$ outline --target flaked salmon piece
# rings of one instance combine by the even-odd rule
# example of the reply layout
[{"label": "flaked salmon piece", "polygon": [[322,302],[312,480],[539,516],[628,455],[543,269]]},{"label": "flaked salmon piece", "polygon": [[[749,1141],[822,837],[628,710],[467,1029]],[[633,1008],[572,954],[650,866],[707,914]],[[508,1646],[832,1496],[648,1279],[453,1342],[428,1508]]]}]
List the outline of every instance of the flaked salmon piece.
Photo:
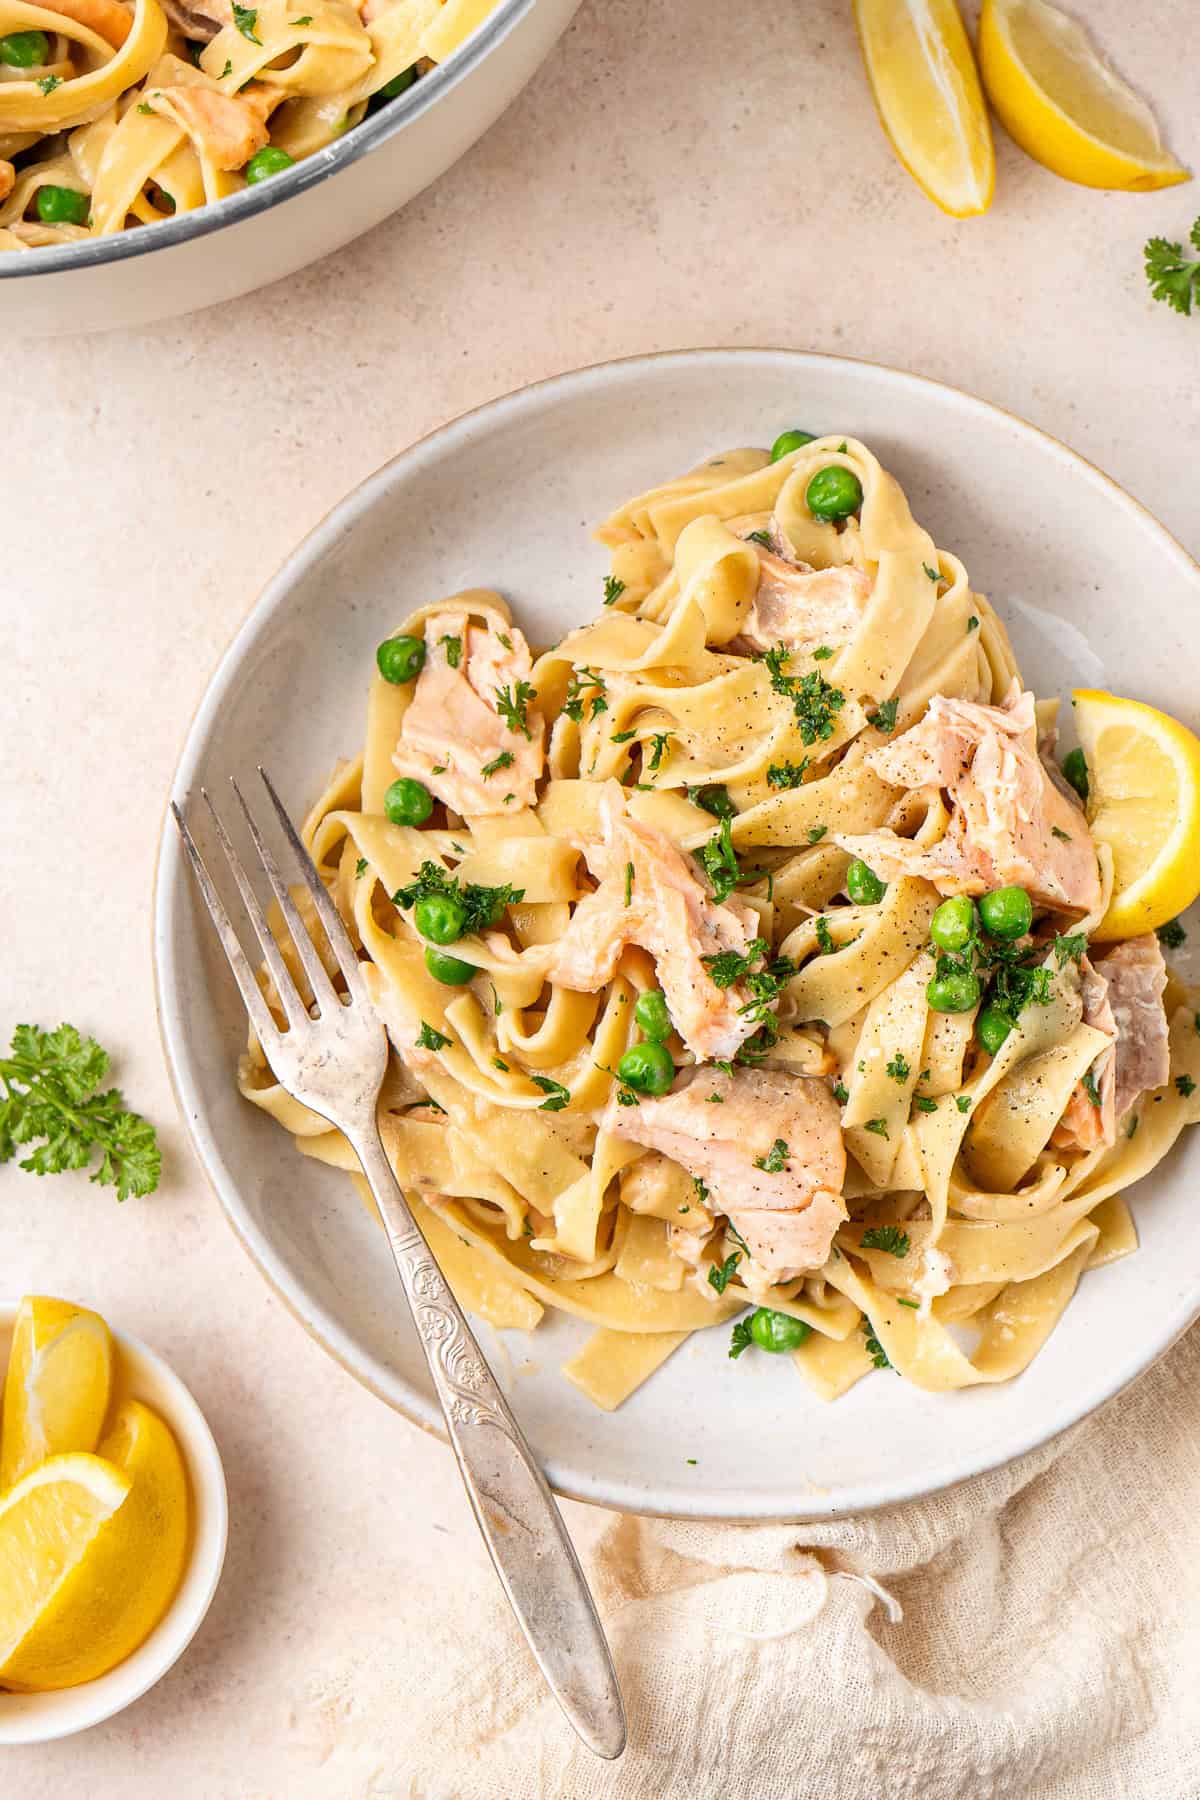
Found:
[{"label": "flaked salmon piece", "polygon": [[928,879],[944,893],[977,895],[1011,883],[1025,887],[1035,902],[1052,909],[1088,913],[1099,905],[1101,890],[1095,846],[1082,813],[1050,778],[1038,754],[1034,697],[1015,684],[1002,708],[935,696],[921,720],[895,741],[868,752],[867,767],[891,785],[913,789],[935,786],[949,792],[951,821],[943,840],[925,848],[889,832],[837,836],[836,842],[889,881],[902,872]]},{"label": "flaked salmon piece", "polygon": [[740,981],[722,989],[714,981],[702,958],[731,949],[744,956],[758,920],[752,908],[734,897],[719,904],[665,833],[628,815],[621,786],[607,782],[600,803],[603,837],[583,841],[580,847],[598,887],[577,904],[550,967],[549,979],[575,991],[594,992],[613,979],[623,950],[634,944],[651,954],[675,1029],[696,1059],[731,1059],[758,1026],[743,1010],[748,999]]},{"label": "flaked salmon piece", "polygon": [[1097,1106],[1084,1083],[1077,1084],[1051,1141],[1054,1148],[1087,1150],[1114,1143],[1120,1123],[1141,1094],[1166,1084],[1170,1074],[1169,1029],[1163,998],[1168,974],[1159,942],[1152,932],[1117,944],[1093,964],[1085,955],[1080,964],[1084,1021],[1111,1035],[1113,1048],[1100,1056],[1089,1071],[1101,1105]]},{"label": "flaked salmon piece", "polygon": [[644,1099],[636,1106],[622,1107],[614,1093],[603,1121],[612,1133],[662,1152],[707,1186],[707,1206],[725,1215],[746,1242],[755,1268],[749,1272],[772,1284],[824,1265],[836,1232],[847,1216],[841,1194],[846,1164],[838,1104],[824,1081],[773,1069],[736,1069],[731,1073],[705,1068],[696,1071],[688,1083],[662,1099]]},{"label": "flaked salmon piece", "polygon": [[252,83],[234,96],[199,85],[172,85],[148,89],[144,104],[159,115],[171,119],[185,131],[201,155],[207,158],[216,169],[230,171],[242,168],[248,160],[268,143],[266,119],[285,96],[282,90]]},{"label": "flaked salmon piece", "polygon": [[231,0],[197,0],[196,5],[189,5],[186,0],[163,0],[163,8],[168,18],[188,39],[209,42],[221,28],[234,22]]},{"label": "flaked salmon piece", "polygon": [[[798,558],[785,533],[773,516],[767,530],[756,533],[753,515],[725,521],[730,532],[746,541],[753,532],[759,545],[760,578],[753,606],[733,646],[745,653],[759,653],[780,644],[796,656],[808,655],[822,645],[835,650],[851,640],[858,629],[873,587],[867,574],[851,565],[818,569]],[[769,548],[761,546],[761,537],[766,536]]]},{"label": "flaked salmon piece", "polygon": [[473,624],[466,610],[443,610],[425,620],[426,659],[401,726],[400,737],[392,759],[399,774],[421,780],[437,798],[464,817],[516,812],[533,804],[544,761],[543,717],[524,702],[524,730],[511,727],[497,700],[504,691],[515,702],[521,683],[526,683],[533,664],[527,643],[519,628],[504,623],[499,613],[485,625]]},{"label": "flaked salmon piece", "polygon": [[116,0],[55,0],[53,10],[94,32],[116,49],[123,45],[132,27],[132,13]]}]

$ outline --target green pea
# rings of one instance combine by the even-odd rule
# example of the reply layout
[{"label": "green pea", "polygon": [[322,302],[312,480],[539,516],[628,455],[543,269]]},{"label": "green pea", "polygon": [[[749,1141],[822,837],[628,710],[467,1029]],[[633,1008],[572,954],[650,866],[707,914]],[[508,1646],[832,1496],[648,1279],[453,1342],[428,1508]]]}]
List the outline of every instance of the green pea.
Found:
[{"label": "green pea", "polygon": [[737,810],[725,786],[721,784],[713,784],[694,791],[692,795],[696,804],[713,816],[720,819],[737,817]]},{"label": "green pea", "polygon": [[665,997],[660,990],[647,990],[640,995],[635,1008],[635,1019],[638,1026],[648,1039],[658,1042],[664,1040],[671,1034],[673,1027]]},{"label": "green pea", "polygon": [[55,185],[46,185],[39,188],[36,195],[36,209],[40,220],[48,224],[64,224],[83,225],[88,218],[90,207],[89,195],[68,187]]},{"label": "green pea", "polygon": [[952,953],[963,951],[970,942],[975,932],[976,918],[974,902],[967,896],[960,895],[943,901],[933,913],[930,928],[931,940],[940,950]]},{"label": "green pea", "polygon": [[1030,930],[1033,920],[1033,906],[1029,895],[1023,887],[1011,885],[984,895],[979,902],[979,913],[984,927],[991,936],[1010,941],[1020,938]]},{"label": "green pea", "polygon": [[980,985],[976,974],[968,971],[954,971],[929,981],[926,990],[927,1001],[932,1010],[944,1013],[957,1013],[969,1011],[977,1005],[980,997]]},{"label": "green pea", "polygon": [[389,820],[395,825],[416,827],[422,825],[430,816],[433,810],[434,800],[428,789],[421,783],[414,779],[402,777],[391,783],[384,795],[384,810]]},{"label": "green pea", "polygon": [[13,68],[27,68],[46,65],[50,50],[48,35],[39,30],[15,32],[0,38],[0,63]]},{"label": "green pea", "polygon": [[378,93],[385,99],[395,98],[416,82],[418,75],[417,66],[413,64],[382,86]]},{"label": "green pea", "polygon": [[815,441],[815,435],[799,429],[792,429],[782,433],[775,441],[770,452],[770,461],[774,463],[807,444]]},{"label": "green pea", "polygon": [[849,865],[846,879],[847,891],[852,902],[859,905],[874,905],[879,903],[886,892],[886,883],[879,879],[863,860],[855,858]]},{"label": "green pea", "polygon": [[670,1053],[662,1043],[649,1041],[630,1047],[621,1057],[617,1066],[618,1077],[623,1083],[637,1092],[661,1096],[669,1091],[675,1076],[675,1067]]},{"label": "green pea", "polygon": [[1090,779],[1085,755],[1082,749],[1076,748],[1070,751],[1062,761],[1062,774],[1084,802],[1088,800],[1090,788]]},{"label": "green pea", "polygon": [[432,894],[417,900],[413,912],[413,921],[420,935],[436,944],[443,945],[455,942],[462,937],[466,923],[466,908],[458,896],[447,894]]},{"label": "green pea", "polygon": [[751,1336],[758,1347],[773,1354],[782,1354],[799,1348],[811,1334],[811,1327],[805,1322],[785,1313],[765,1308],[758,1308],[751,1317],[749,1328]]},{"label": "green pea", "polygon": [[823,522],[838,522],[859,511],[863,501],[863,490],[858,477],[851,471],[839,465],[830,465],[815,473],[808,485],[805,497],[807,506],[814,519]]},{"label": "green pea", "polygon": [[428,971],[435,979],[447,985],[460,986],[469,982],[477,972],[475,965],[455,957],[427,947],[425,951],[425,963]]},{"label": "green pea", "polygon": [[257,184],[294,166],[294,160],[284,149],[271,145],[267,145],[252,156],[246,164],[244,172],[248,184]]},{"label": "green pea", "polygon": [[975,1032],[984,1049],[993,1057],[997,1054],[1012,1028],[1010,1019],[1002,1008],[994,1004],[989,1004],[982,1009],[975,1022]]},{"label": "green pea", "polygon": [[398,635],[383,641],[377,648],[376,659],[378,669],[383,678],[393,685],[401,685],[413,680],[423,668],[426,656],[426,646],[422,639],[406,635]]}]

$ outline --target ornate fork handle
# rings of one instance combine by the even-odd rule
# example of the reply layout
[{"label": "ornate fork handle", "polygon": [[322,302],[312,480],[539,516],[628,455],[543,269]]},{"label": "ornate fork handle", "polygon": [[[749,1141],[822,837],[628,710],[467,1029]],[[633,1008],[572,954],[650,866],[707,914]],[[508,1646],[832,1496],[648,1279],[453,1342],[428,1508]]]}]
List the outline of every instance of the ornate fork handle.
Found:
[{"label": "ornate fork handle", "polygon": [[540,1669],[581,1738],[602,1757],[619,1756],[627,1735],[623,1707],[608,1647],[584,1577],[554,1498],[396,1181],[373,1122],[354,1137],[354,1146],[383,1218],[389,1241],[445,1416],[449,1437],[478,1523],[503,1586]]}]

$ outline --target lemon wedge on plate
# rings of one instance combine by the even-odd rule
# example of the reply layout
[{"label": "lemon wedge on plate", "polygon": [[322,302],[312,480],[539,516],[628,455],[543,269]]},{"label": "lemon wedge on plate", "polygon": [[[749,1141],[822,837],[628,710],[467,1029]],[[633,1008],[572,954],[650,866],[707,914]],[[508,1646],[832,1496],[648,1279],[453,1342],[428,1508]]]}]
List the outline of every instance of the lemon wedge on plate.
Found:
[{"label": "lemon wedge on plate", "polygon": [[1200,892],[1200,739],[1175,719],[1145,704],[1095,690],[1076,690],[1072,696],[1076,727],[1089,773],[1088,818],[1093,837],[1111,847],[1116,875],[1110,907],[1094,936],[1106,940],[1124,938],[1157,928],[1188,907]]},{"label": "lemon wedge on plate", "polygon": [[60,1300],[31,1295],[22,1301],[16,1317],[4,1391],[0,1448],[0,1494],[48,1457],[66,1451],[92,1451],[97,1444],[109,1405],[113,1365],[113,1344],[107,1325],[97,1314]]},{"label": "lemon wedge on plate", "polygon": [[1145,191],[1188,180],[1190,174],[1164,149],[1155,117],[1145,102],[1104,62],[1081,25],[1044,0],[983,0],[979,29],[979,63],[988,98],[1010,135],[1035,160],[1067,180],[1095,188]]},{"label": "lemon wedge on plate", "polygon": [[180,1451],[166,1423],[140,1402],[129,1402],[120,1408],[112,1430],[102,1444],[105,1455],[71,1454],[51,1457],[26,1476],[0,1502],[0,1688],[36,1692],[77,1685],[102,1675],[140,1647],[162,1617],[179,1584],[187,1557],[189,1516],[187,1480]]},{"label": "lemon wedge on plate", "polygon": [[971,46],[955,0],[855,0],[855,15],[867,74],[883,128],[900,161],[927,195],[948,214],[961,218],[986,212],[993,198],[995,167],[991,129]]}]

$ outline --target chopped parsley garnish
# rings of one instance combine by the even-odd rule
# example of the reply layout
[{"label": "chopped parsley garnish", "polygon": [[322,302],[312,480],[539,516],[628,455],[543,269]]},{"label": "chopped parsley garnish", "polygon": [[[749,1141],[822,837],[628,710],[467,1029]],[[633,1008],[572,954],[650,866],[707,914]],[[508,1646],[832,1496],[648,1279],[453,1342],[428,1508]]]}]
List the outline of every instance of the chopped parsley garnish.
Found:
[{"label": "chopped parsley garnish", "polygon": [[411,908],[417,901],[431,895],[453,896],[462,902],[466,913],[463,934],[475,933],[498,922],[506,907],[517,904],[524,896],[524,890],[509,885],[490,887],[469,883],[465,886],[436,863],[427,861],[422,863],[416,880],[404,887],[397,889],[392,898],[394,904],[404,910]]},{"label": "chopped parsley garnish", "polygon": [[1132,1139],[1138,1128],[1139,1122],[1139,1116],[1135,1113],[1131,1118],[1126,1133],[1127,1138]]},{"label": "chopped parsley garnish", "polygon": [[140,102],[137,106],[136,110],[140,114],[148,115],[152,116],[154,112],[154,108],[147,102]]},{"label": "chopped parsley garnish", "polygon": [[716,1091],[712,1091],[708,1097],[708,1103],[724,1103],[724,1096]]},{"label": "chopped parsley garnish", "polygon": [[973,631],[979,629],[980,621],[977,616],[971,614],[967,624],[967,633],[969,634]]},{"label": "chopped parsley garnish", "polygon": [[769,787],[775,789],[792,789],[801,786],[812,759],[804,757],[799,764],[790,762],[770,765],[767,771],[767,782]]},{"label": "chopped parsley garnish", "polygon": [[720,903],[724,902],[737,884],[741,873],[732,844],[731,821],[727,818],[721,821],[718,831],[693,853],[712,886],[714,900]]},{"label": "chopped parsley garnish", "polygon": [[1066,842],[1072,842],[1071,834],[1054,824],[1051,828],[1052,835],[1058,840]]},{"label": "chopped parsley garnish", "polygon": [[634,865],[631,861],[626,863],[625,868],[624,893],[624,903],[627,908],[631,905],[632,893],[634,878]]},{"label": "chopped parsley garnish", "polygon": [[802,740],[807,745],[826,740],[833,736],[835,717],[845,704],[845,694],[824,680],[817,671],[810,671],[799,678],[785,673],[785,665],[790,659],[790,653],[785,647],[777,645],[768,650],[761,659],[769,670],[772,690],[790,700]]},{"label": "chopped parsley garnish", "polygon": [[366,872],[368,866],[367,859],[360,856],[357,860],[355,870],[356,878],[361,878]]},{"label": "chopped parsley garnish", "polygon": [[261,46],[261,39],[255,35],[258,13],[257,9],[246,8],[239,5],[233,0],[232,10],[234,23],[241,34],[254,44]]},{"label": "chopped parsley garnish", "polygon": [[813,649],[811,653],[813,660],[822,661],[829,660],[835,653],[832,647],[826,645],[822,645]]},{"label": "chopped parsley garnish", "polygon": [[941,580],[941,574],[940,570],[925,563],[922,564],[924,572],[929,579],[935,583]]},{"label": "chopped parsley garnish", "polygon": [[892,1224],[887,1226],[873,1227],[864,1232],[860,1241],[862,1248],[879,1250],[898,1258],[907,1256],[911,1246],[909,1235],[898,1226]]},{"label": "chopped parsley garnish", "polygon": [[451,668],[456,669],[460,666],[462,655],[462,640],[460,636],[452,635],[443,635],[438,642],[446,647],[446,661]]},{"label": "chopped parsley garnish", "polygon": [[1087,939],[1084,933],[1055,936],[1054,943],[1054,952],[1058,968],[1062,969],[1069,961],[1078,964],[1087,947]]},{"label": "chopped parsley garnish", "polygon": [[497,637],[499,642],[507,651],[511,652],[513,647],[511,638],[507,634],[502,631],[497,631]]},{"label": "chopped parsley garnish", "polygon": [[1089,1068],[1082,1076],[1081,1083],[1091,1104],[1098,1110],[1102,1104],[1093,1069]]},{"label": "chopped parsley garnish", "polygon": [[718,819],[733,818],[737,815],[737,809],[724,784],[710,784],[705,786],[689,787],[686,789],[688,800]]},{"label": "chopped parsley garnish", "polygon": [[710,1196],[709,1189],[701,1177],[693,1177],[692,1179],[695,1196],[698,1204],[707,1206]]},{"label": "chopped parsley garnish", "polygon": [[651,753],[648,764],[649,771],[654,772],[660,768],[667,746],[673,734],[669,731],[653,734],[651,738]]},{"label": "chopped parsley garnish", "polygon": [[787,1142],[777,1137],[766,1155],[754,1159],[754,1166],[764,1172],[775,1173],[780,1172],[785,1168],[789,1152]]},{"label": "chopped parsley garnish", "polygon": [[[1144,246],[1145,272],[1154,299],[1165,302],[1180,314],[1190,315],[1194,296],[1200,292],[1200,257],[1188,258],[1183,244],[1155,235]],[[1200,217],[1193,224],[1190,235],[1190,245],[1200,253]]]},{"label": "chopped parsley garnish", "polygon": [[515,689],[508,685],[495,691],[496,708],[511,731],[520,733],[528,739],[533,737],[526,718],[528,703],[537,697],[536,690],[523,679],[515,683]]},{"label": "chopped parsley garnish", "polygon": [[1194,1092],[1196,1087],[1194,1079],[1186,1073],[1176,1077],[1174,1085],[1181,1097],[1189,1099]]},{"label": "chopped parsley garnish", "polygon": [[888,736],[895,730],[899,705],[898,697],[893,697],[876,708],[874,712],[868,715],[868,722],[882,733]]},{"label": "chopped parsley garnish", "polygon": [[299,27],[312,24],[312,15],[305,15],[290,21],[291,25]]},{"label": "chopped parsley garnish", "polygon": [[814,924],[819,953],[824,954],[831,954],[836,952],[838,948],[833,938],[828,920],[823,914],[816,917]]},{"label": "chopped parsley garnish", "polygon": [[592,720],[608,710],[605,679],[585,665],[571,672],[564,710],[565,714],[577,722],[583,722],[585,709],[589,708],[588,715]]},{"label": "chopped parsley garnish", "polygon": [[810,845],[816,845],[827,833],[828,827],[824,824],[808,828],[807,839]]},{"label": "chopped parsley garnish", "polygon": [[889,1077],[899,1083],[906,1081],[911,1073],[911,1067],[904,1055],[898,1052],[886,1064],[886,1072]]},{"label": "chopped parsley garnish", "polygon": [[834,1097],[841,1105],[847,1104],[849,1099],[849,1094],[847,1088],[840,1080],[835,1082],[832,1089]]},{"label": "chopped parsley garnish", "polygon": [[621,580],[608,574],[604,580],[603,605],[612,606],[626,590],[626,584]]},{"label": "chopped parsley garnish", "polygon": [[563,1110],[571,1099],[570,1090],[560,1083],[548,1077],[532,1074],[531,1079],[536,1087],[549,1097],[541,1103],[539,1110],[558,1111]]},{"label": "chopped parsley garnish", "polygon": [[8,1055],[0,1060],[0,1163],[10,1161],[18,1146],[32,1148],[18,1166],[39,1176],[86,1168],[98,1152],[100,1160],[90,1177],[93,1183],[114,1186],[119,1200],[151,1193],[158,1185],[162,1162],[154,1128],[144,1117],[127,1109],[119,1088],[97,1091],[109,1068],[109,1057],[97,1042],[66,1023],[51,1031],[24,1024],[15,1027]]},{"label": "chopped parsley garnish", "polygon": [[515,760],[512,752],[504,751],[493,760],[483,766],[481,772],[484,777],[489,777],[502,770],[511,766]]},{"label": "chopped parsley garnish", "polygon": [[970,1110],[972,1103],[971,1097],[965,1094],[961,1094],[956,1097],[956,1104],[959,1111],[964,1114]]},{"label": "chopped parsley garnish", "polygon": [[931,1113],[937,1111],[938,1103],[935,1098],[923,1095],[914,1095],[914,1103],[918,1111],[925,1113]]},{"label": "chopped parsley garnish", "polygon": [[731,1334],[730,1347],[728,1353],[729,1357],[736,1360],[744,1351],[752,1346],[753,1340],[750,1328],[750,1320],[753,1315],[747,1315],[734,1323]]},{"label": "chopped parsley garnish", "polygon": [[[218,79],[223,80],[227,78],[232,72],[232,63],[231,59],[227,59]],[[307,24],[311,23],[311,17],[302,21],[296,21],[293,23],[302,23]]]},{"label": "chopped parsley garnish", "polygon": [[898,1303],[907,1308],[915,1310],[919,1310],[919,1303],[915,1300],[908,1298],[898,1297]]},{"label": "chopped parsley garnish", "polygon": [[881,1117],[876,1117],[865,1122],[865,1130],[888,1140],[889,1136],[886,1120]]},{"label": "chopped parsley garnish", "polygon": [[1187,934],[1185,929],[1176,918],[1157,928],[1156,934],[1161,944],[1168,949],[1178,949],[1186,940]]},{"label": "chopped parsley garnish", "polygon": [[636,732],[631,730],[621,732],[612,734],[609,741],[616,744],[622,744],[631,740],[636,736]]},{"label": "chopped parsley garnish", "polygon": [[719,1295],[724,1293],[741,1259],[741,1252],[734,1250],[721,1265],[713,1265],[709,1267],[707,1280]]},{"label": "chopped parsley garnish", "polygon": [[492,1058],[492,1066],[502,1072],[509,1072],[509,1065],[504,1059],[497,1055]]},{"label": "chopped parsley garnish", "polygon": [[452,1039],[429,1025],[426,1021],[422,1021],[420,1031],[416,1040],[416,1047],[436,1052],[441,1050],[451,1044]]},{"label": "chopped parsley garnish", "polygon": [[748,534],[747,541],[755,543],[769,551],[772,551],[772,539],[769,531],[761,529]]},{"label": "chopped parsley garnish", "polygon": [[884,1348],[874,1334],[874,1329],[869,1319],[864,1317],[862,1321],[862,1328],[866,1334],[866,1349],[872,1360],[873,1366],[877,1369],[886,1369],[892,1366]]},{"label": "chopped parsley garnish", "polygon": [[39,79],[36,84],[43,95],[48,96],[62,83],[62,77],[52,74]]}]

